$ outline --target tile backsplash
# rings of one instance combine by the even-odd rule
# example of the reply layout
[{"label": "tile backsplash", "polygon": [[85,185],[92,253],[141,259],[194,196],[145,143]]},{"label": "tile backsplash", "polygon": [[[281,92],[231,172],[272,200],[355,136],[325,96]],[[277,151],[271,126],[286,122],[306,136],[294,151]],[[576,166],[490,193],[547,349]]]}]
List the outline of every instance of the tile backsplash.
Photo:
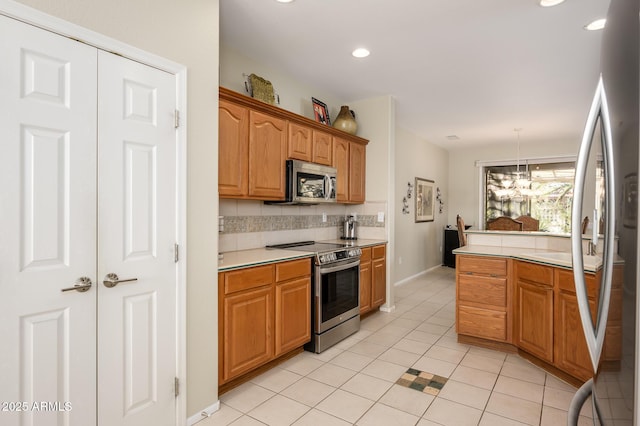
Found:
[{"label": "tile backsplash", "polygon": [[[258,201],[220,199],[220,213],[223,223],[222,230],[219,234],[219,248],[221,252],[259,248],[272,244],[306,240],[327,240],[340,238],[342,225],[345,215],[356,214],[358,223],[358,237],[366,239],[386,239],[386,202],[369,202],[362,205],[344,205],[340,204],[305,206],[286,206],[268,205]],[[380,212],[383,212],[383,222],[378,221]]]}]

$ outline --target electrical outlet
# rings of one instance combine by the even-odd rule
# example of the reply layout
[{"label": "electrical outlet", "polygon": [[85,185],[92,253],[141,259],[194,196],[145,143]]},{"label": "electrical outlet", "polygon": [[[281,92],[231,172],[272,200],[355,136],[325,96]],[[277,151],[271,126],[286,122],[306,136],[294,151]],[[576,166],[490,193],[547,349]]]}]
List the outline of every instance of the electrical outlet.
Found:
[{"label": "electrical outlet", "polygon": [[322,222],[325,223],[327,222],[327,216],[326,212],[322,212]]},{"label": "electrical outlet", "polygon": [[219,216],[218,219],[218,223],[219,231],[220,233],[224,232],[224,216]]},{"label": "electrical outlet", "polygon": [[377,219],[377,221],[381,223],[384,222],[384,212],[378,212]]}]

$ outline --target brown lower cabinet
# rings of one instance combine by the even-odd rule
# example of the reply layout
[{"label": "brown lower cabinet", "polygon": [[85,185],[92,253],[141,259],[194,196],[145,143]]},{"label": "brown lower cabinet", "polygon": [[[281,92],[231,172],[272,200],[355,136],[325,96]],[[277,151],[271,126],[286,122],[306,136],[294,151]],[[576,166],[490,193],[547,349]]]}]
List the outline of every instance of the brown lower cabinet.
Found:
[{"label": "brown lower cabinet", "polygon": [[375,246],[362,248],[362,253],[360,261],[360,314],[366,313],[384,304],[386,300],[386,245],[383,244]]},{"label": "brown lower cabinet", "polygon": [[457,333],[505,343],[511,343],[511,290],[509,274],[512,261],[506,258],[457,255],[456,260],[457,285],[456,290],[457,295],[456,312],[456,329]]},{"label": "brown lower cabinet", "polygon": [[547,362],[553,362],[554,336],[554,308],[553,268],[536,264],[518,261],[515,265],[516,287],[515,313],[514,317],[515,325],[515,344],[519,347]]},{"label": "brown lower cabinet", "polygon": [[[469,336],[476,342],[488,341],[485,346],[494,346],[494,341],[525,352],[542,361],[544,365],[554,368],[579,381],[584,381],[593,376],[593,370],[580,319],[572,270],[505,258],[467,255],[457,255],[456,297],[456,325],[460,341]],[[623,267],[614,266],[611,301],[602,359],[607,364],[606,368],[616,368],[621,358],[621,318]],[[599,273],[586,274],[587,292],[593,320],[596,314],[600,277]],[[513,330],[511,338],[509,332],[511,326]]]},{"label": "brown lower cabinet", "polygon": [[219,384],[224,384],[245,374],[276,358],[309,342],[311,337],[311,258],[302,259],[218,273],[219,295]]}]

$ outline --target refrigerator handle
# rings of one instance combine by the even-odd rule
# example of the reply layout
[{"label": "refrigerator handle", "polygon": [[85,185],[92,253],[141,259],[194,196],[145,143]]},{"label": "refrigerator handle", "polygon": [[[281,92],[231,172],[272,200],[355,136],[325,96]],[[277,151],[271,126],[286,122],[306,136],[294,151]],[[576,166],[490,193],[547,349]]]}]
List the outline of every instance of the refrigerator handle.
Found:
[{"label": "refrigerator handle", "polygon": [[[602,77],[600,76],[586,124],[576,164],[576,170],[572,211],[571,237],[573,270],[578,305],[584,333],[594,371],[597,371],[603,346],[609,307],[613,261],[613,244],[615,233],[615,217],[613,161],[613,152],[609,112]],[[604,249],[602,262],[601,287],[595,326],[592,321],[585,281],[582,244],[581,217],[588,160],[597,124],[600,117],[605,179],[605,224]],[[593,226],[599,226],[595,222]]]},{"label": "refrigerator handle", "polygon": [[588,380],[578,389],[573,397],[568,410],[567,417],[567,426],[573,426],[577,425],[581,409],[588,398],[592,394],[593,388],[593,378]]}]

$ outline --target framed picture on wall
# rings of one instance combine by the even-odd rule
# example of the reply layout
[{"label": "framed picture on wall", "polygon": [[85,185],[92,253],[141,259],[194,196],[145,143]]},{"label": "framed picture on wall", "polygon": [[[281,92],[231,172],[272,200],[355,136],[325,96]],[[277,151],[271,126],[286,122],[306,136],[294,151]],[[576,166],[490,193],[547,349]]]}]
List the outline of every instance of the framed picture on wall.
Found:
[{"label": "framed picture on wall", "polygon": [[415,180],[415,222],[425,222],[434,221],[435,190],[434,181],[416,177]]}]

